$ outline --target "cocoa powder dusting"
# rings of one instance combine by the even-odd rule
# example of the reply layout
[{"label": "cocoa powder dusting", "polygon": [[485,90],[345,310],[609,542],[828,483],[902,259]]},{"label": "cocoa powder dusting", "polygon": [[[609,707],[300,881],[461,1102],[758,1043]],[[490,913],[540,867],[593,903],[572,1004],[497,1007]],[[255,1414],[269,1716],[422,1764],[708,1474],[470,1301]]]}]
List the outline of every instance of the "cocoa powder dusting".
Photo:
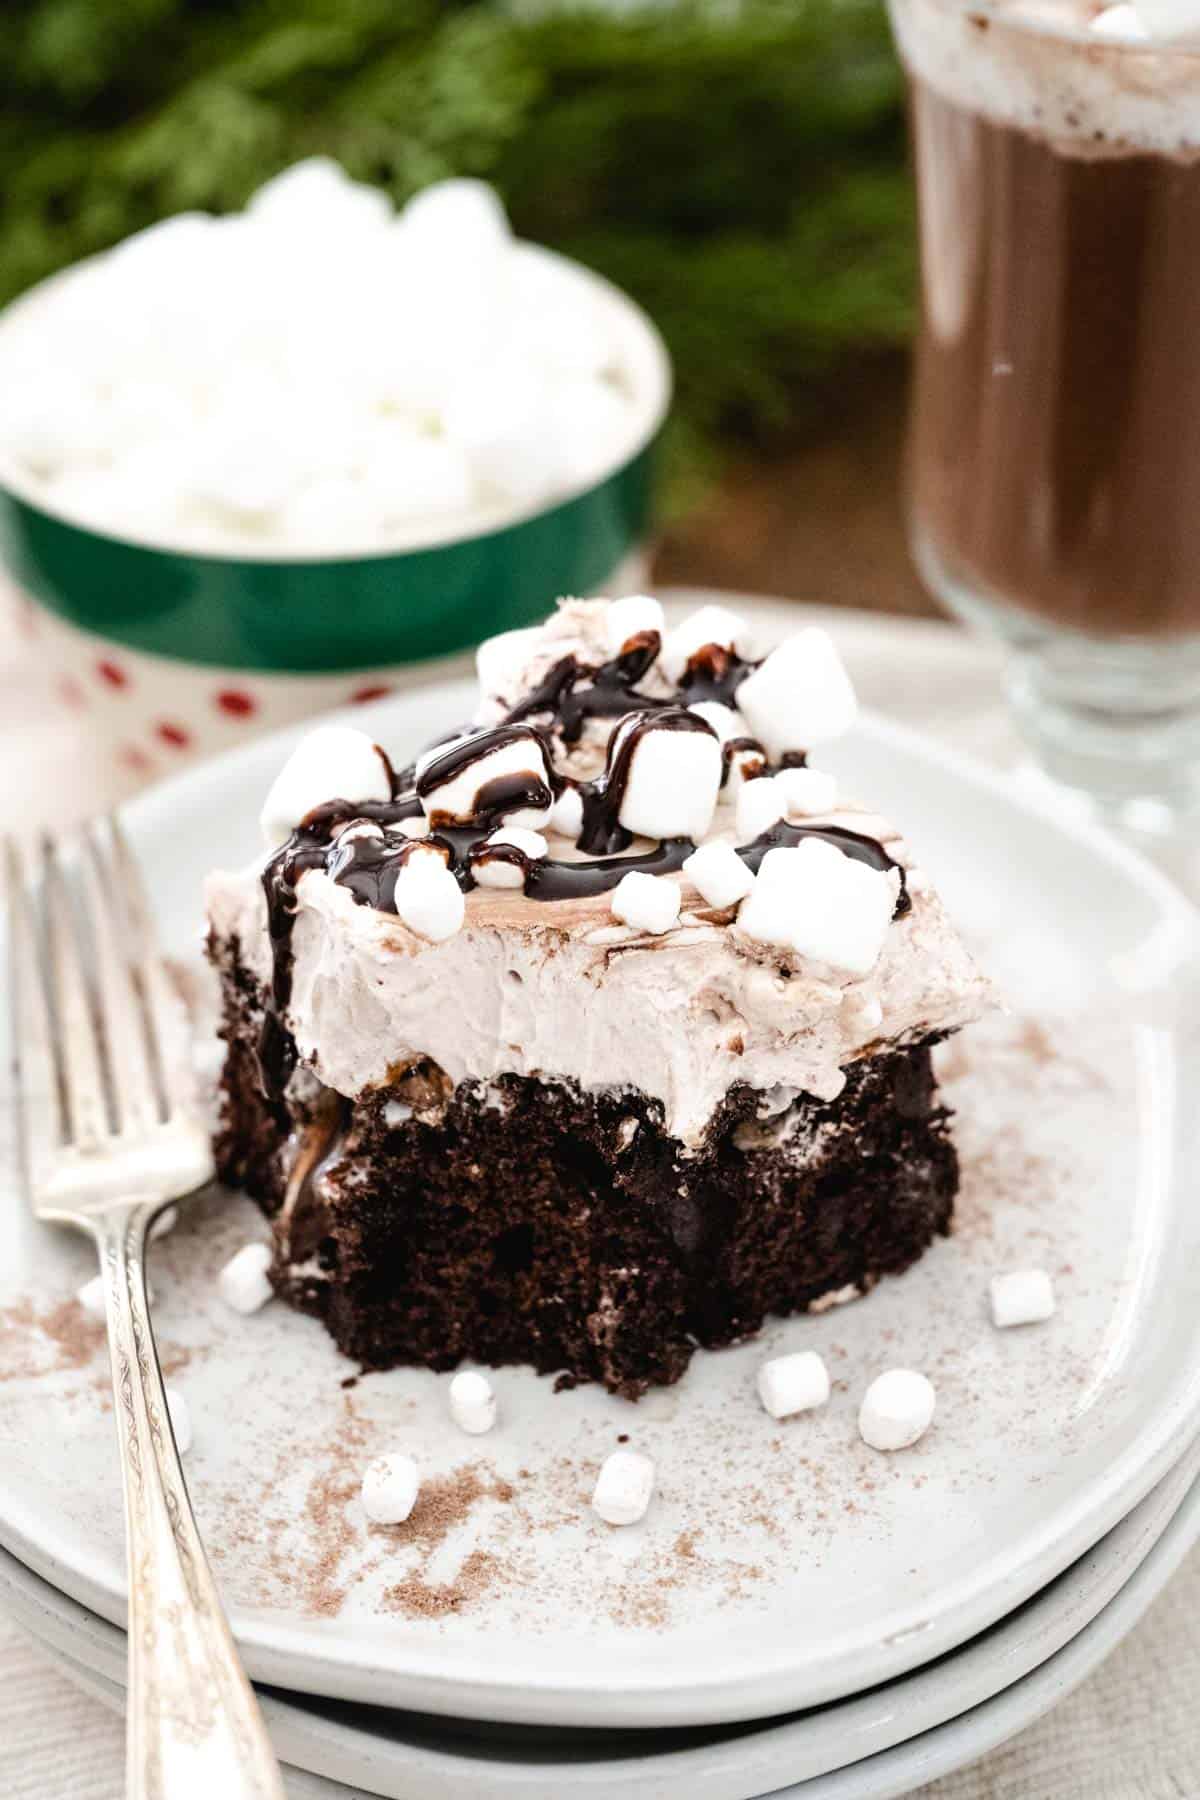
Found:
[{"label": "cocoa powder dusting", "polygon": [[0,1312],[0,1381],[82,1369],[105,1346],[105,1326],[88,1315],[74,1295],[39,1310],[31,1299],[22,1298]]},{"label": "cocoa powder dusting", "polygon": [[416,1572],[390,1587],[383,1598],[389,1609],[413,1618],[438,1619],[457,1612],[484,1594],[493,1584],[501,1569],[500,1561],[489,1552],[477,1549],[467,1556],[453,1581],[434,1584],[427,1583]]}]

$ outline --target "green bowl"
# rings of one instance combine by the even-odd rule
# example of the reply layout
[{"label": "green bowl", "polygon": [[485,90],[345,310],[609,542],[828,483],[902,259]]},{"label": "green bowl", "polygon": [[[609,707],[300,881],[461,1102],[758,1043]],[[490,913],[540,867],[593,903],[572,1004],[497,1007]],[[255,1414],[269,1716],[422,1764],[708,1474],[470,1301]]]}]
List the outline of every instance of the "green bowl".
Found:
[{"label": "green bowl", "polygon": [[[0,467],[0,561],[15,593],[23,628],[42,637],[60,703],[93,711],[123,769],[140,779],[176,765],[182,757],[224,748],[239,737],[394,687],[412,665],[462,652],[488,636],[544,617],[558,595],[627,590],[639,584],[651,514],[655,450],[669,406],[672,373],[664,344],[647,316],[610,283],[573,263],[566,265],[607,310],[617,331],[635,399],[628,443],[598,480],[536,510],[504,515],[466,537],[432,536],[362,553],[231,553],[107,532],[54,511],[31,478]],[[541,248],[522,246],[519,254],[562,265],[567,261]],[[36,305],[40,288],[15,303],[22,309]]]}]

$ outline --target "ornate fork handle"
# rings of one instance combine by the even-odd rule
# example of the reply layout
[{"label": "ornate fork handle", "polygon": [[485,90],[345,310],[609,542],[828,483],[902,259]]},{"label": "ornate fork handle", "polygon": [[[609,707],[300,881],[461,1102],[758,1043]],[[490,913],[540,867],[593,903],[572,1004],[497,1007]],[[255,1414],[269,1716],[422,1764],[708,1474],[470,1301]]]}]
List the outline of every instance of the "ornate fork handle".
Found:
[{"label": "ornate fork handle", "polygon": [[129,1800],[172,1800],[202,1790],[229,1800],[283,1800],[284,1791],[257,1701],[241,1667],[196,1527],[172,1433],[146,1299],[144,1252],[147,1227],[158,1208],[154,1202],[134,1199],[91,1220],[104,1274],[116,1421],[121,1442],[129,1573],[129,1672],[127,1726]]}]

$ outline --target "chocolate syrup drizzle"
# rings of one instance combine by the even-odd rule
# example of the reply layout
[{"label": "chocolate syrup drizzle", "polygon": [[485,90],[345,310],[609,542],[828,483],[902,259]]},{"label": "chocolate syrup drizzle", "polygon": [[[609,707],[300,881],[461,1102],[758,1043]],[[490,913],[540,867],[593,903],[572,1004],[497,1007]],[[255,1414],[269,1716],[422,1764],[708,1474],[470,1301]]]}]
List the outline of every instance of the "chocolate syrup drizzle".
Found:
[{"label": "chocolate syrup drizzle", "polygon": [[[738,687],[755,666],[718,645],[706,646],[691,657],[676,697],[662,699],[640,694],[635,685],[651,667],[662,647],[657,631],[631,636],[615,659],[590,669],[570,653],[552,666],[542,682],[495,727],[444,740],[446,748],[423,765],[418,779],[412,766],[396,773],[381,750],[394,793],[387,802],[331,800],[311,811],[264,868],[262,879],[273,958],[271,993],[258,1047],[263,1092],[272,1100],[279,1098],[296,1064],[296,1043],[283,1022],[291,999],[296,886],[307,871],[321,868],[359,904],[395,914],[395,888],[404,864],[417,848],[438,847],[463,890],[475,887],[480,860],[505,861],[522,869],[525,897],[541,902],[588,898],[612,890],[630,870],[659,875],[677,871],[697,846],[690,837],[666,838],[649,851],[625,856],[633,835],[618,821],[638,742],[649,728],[715,733],[689,706],[705,700],[732,706]],[[577,787],[584,811],[579,847],[593,856],[577,861],[529,857],[516,845],[485,845],[487,835],[515,811],[547,808],[568,784]],[[395,827],[424,813],[427,797],[494,751],[518,740],[536,744],[544,770],[519,771],[486,782],[479,788],[471,821],[451,823],[432,811],[429,835],[398,842]],[[900,870],[900,887],[894,917],[911,910],[903,870],[876,840],[843,827],[799,825],[781,821],[736,852],[755,872],[767,851],[817,837],[878,871]],[[549,730],[525,722],[546,714],[565,745],[575,745],[591,718],[617,718],[603,774],[592,782],[571,783],[554,769]],[[734,738],[723,745],[723,786],[737,751],[758,752],[770,767],[761,745],[752,738]],[[351,821],[369,821],[382,829],[344,842],[336,834]],[[804,766],[804,755],[790,752],[779,766]]]}]

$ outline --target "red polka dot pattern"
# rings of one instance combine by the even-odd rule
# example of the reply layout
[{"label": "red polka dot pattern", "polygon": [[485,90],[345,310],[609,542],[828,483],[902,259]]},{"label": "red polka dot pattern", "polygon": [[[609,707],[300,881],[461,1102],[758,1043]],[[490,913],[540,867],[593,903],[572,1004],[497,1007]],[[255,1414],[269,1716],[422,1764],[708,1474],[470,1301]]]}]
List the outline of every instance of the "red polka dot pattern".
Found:
[{"label": "red polka dot pattern", "polygon": [[97,672],[100,677],[106,684],[115,689],[125,689],[129,684],[129,677],[126,671],[119,665],[106,659],[98,662],[96,666]]},{"label": "red polka dot pattern", "polygon": [[253,695],[243,690],[235,689],[225,689],[218,692],[215,697],[215,702],[218,709],[231,717],[242,718],[251,716],[256,712],[258,703]]},{"label": "red polka dot pattern", "polygon": [[156,727],[156,734],[159,739],[173,748],[184,749],[190,745],[191,740],[190,733],[179,725],[169,722],[160,722]]},{"label": "red polka dot pattern", "polygon": [[363,704],[389,695],[393,690],[390,684],[367,684],[353,691],[350,697],[352,703]]},{"label": "red polka dot pattern", "polygon": [[135,745],[127,745],[122,747],[118,753],[118,760],[126,767],[140,774],[149,773],[153,768],[153,760],[143,749]]}]

